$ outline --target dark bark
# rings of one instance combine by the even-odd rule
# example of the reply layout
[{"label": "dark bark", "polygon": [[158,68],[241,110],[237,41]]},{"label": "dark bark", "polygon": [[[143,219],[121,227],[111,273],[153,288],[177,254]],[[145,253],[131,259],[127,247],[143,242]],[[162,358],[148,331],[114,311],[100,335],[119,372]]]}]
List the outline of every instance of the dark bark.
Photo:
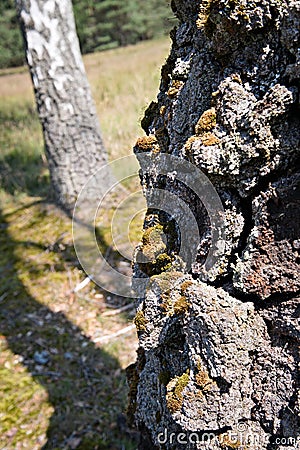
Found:
[{"label": "dark bark", "polygon": [[[144,298],[139,301],[136,323],[138,327],[140,345],[136,367],[130,370],[131,392],[129,410],[132,421],[147,438],[148,444],[141,443],[140,448],[149,448],[149,438],[154,448],[177,449],[295,449],[299,443],[299,340],[300,184],[299,161],[300,140],[299,79],[299,48],[300,0],[201,0],[172,0],[172,6],[180,21],[178,28],[172,32],[173,43],[170,55],[162,71],[162,79],[157,102],[150,105],[143,121],[143,127],[150,136],[139,140],[135,148],[139,159],[145,150],[152,151],[152,164],[140,176],[149,199],[154,188],[168,189],[187,203],[201,226],[199,230],[198,254],[192,262],[190,270],[185,269],[185,260],[180,267],[172,239],[166,239],[164,248],[159,240],[151,240],[150,215],[156,215],[156,230],[162,229],[167,234],[170,217],[152,209],[148,212],[145,223],[146,233],[138,253],[148,255],[150,243],[156,259],[150,267],[136,262],[136,278],[144,272],[150,276],[150,286]],[[185,186],[174,180],[174,173],[159,178],[160,154],[165,152],[191,162],[204,172],[213,183],[223,203],[224,245],[215,265],[207,270],[203,268],[210,228],[202,206]],[[166,271],[156,264],[161,247],[170,260]],[[185,239],[194,240],[187,229]]]},{"label": "dark bark", "polygon": [[43,130],[46,154],[48,160],[52,184],[57,201],[66,209],[70,209],[73,205],[80,190],[91,174],[104,164],[106,157],[95,107],[86,75],[77,38],[71,0],[15,0],[26,47],[26,55],[33,83],[38,111]]}]

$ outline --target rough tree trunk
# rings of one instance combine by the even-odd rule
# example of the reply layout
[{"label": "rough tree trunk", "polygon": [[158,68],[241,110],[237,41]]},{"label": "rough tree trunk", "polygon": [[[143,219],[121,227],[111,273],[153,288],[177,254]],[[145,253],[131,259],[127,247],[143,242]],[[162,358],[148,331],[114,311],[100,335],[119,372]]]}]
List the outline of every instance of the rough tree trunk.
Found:
[{"label": "rough tree trunk", "polygon": [[[128,368],[130,391],[129,417],[142,433],[140,448],[189,449],[299,449],[300,402],[299,391],[299,328],[300,192],[299,152],[300,129],[299,86],[300,63],[299,56],[300,0],[172,0],[172,7],[179,19],[179,26],[172,33],[173,46],[163,70],[158,102],[150,105],[143,120],[143,127],[149,136],[138,140],[135,150],[140,161],[144,150],[152,151],[151,163],[146,170],[142,163],[142,185],[149,195],[156,186],[172,192],[187,203],[201,225],[198,255],[190,271],[181,268],[176,257],[176,225],[169,227],[172,218],[153,208],[147,213],[141,253],[155,255],[157,261],[149,265],[136,262],[136,278],[143,272],[150,276],[150,286],[144,299],[139,302],[135,321],[139,332],[138,362]],[[202,206],[182,183],[176,183],[174,173],[166,176],[157,176],[160,154],[165,152],[190,161],[204,172],[213,183],[224,205],[225,246],[214,267],[205,272],[201,265],[206,253],[209,228]],[[168,264],[162,267],[158,258],[162,252]],[[163,230],[167,237],[162,245],[159,235]]]},{"label": "rough tree trunk", "polygon": [[106,158],[95,108],[92,98],[83,63],[76,31],[71,0],[15,0],[25,43],[27,60],[31,73],[39,116],[43,129],[46,154],[48,160],[52,185],[58,202],[67,209],[72,207],[81,188],[91,174],[103,164]]}]

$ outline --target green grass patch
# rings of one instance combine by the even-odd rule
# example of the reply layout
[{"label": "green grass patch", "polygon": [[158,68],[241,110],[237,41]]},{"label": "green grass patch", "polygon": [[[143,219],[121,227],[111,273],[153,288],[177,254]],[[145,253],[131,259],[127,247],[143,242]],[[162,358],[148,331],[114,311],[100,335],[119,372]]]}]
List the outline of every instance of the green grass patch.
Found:
[{"label": "green grass patch", "polygon": [[0,189],[10,194],[15,195],[26,193],[29,195],[45,195],[49,189],[49,176],[43,153],[43,144],[40,126],[37,114],[34,106],[30,100],[22,102],[14,97],[8,100],[0,100],[0,145],[1,149],[0,158]]}]

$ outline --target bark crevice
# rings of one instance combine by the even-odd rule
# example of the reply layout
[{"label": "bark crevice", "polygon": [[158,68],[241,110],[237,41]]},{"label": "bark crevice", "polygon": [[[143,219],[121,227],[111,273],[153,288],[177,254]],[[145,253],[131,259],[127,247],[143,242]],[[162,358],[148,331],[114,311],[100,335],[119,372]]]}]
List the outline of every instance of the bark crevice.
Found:
[{"label": "bark crevice", "polygon": [[[161,146],[147,147],[153,156],[153,164],[146,177],[142,174],[141,179],[144,189],[166,188],[188,203],[200,226],[200,240],[195,260],[189,272],[174,258],[167,269],[152,277],[143,303],[147,324],[139,336],[140,347],[147,350],[146,363],[139,380],[136,401],[135,420],[146,428],[153,445],[163,449],[211,449],[236,448],[238,442],[230,440],[232,433],[239,433],[239,448],[289,450],[295,447],[299,437],[300,421],[298,378],[299,309],[300,195],[299,154],[300,149],[299,108],[299,50],[300,0],[267,1],[263,0],[202,0],[199,4],[189,0],[177,0],[173,3],[180,24],[172,33],[173,43],[170,56],[162,70],[162,79],[157,100],[146,112],[143,126],[148,136],[168,136]],[[203,266],[211,240],[209,222],[202,208],[197,206],[192,194],[184,185],[166,178],[161,185],[155,169],[155,157],[161,152],[185,159],[200,169],[212,182],[222,201],[225,230],[224,245],[213,268],[203,272]],[[176,435],[215,431],[216,437],[209,443],[188,441],[183,447],[176,441],[160,444],[158,436],[165,430]],[[184,337],[184,344],[175,356],[171,350],[176,334]],[[172,329],[177,331],[170,341],[166,337]],[[244,442],[248,434],[255,440]]]}]

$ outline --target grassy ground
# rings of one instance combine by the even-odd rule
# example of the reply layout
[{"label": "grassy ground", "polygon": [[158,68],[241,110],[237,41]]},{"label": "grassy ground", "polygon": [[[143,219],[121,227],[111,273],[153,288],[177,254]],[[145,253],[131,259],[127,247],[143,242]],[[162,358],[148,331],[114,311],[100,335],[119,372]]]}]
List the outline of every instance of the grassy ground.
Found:
[{"label": "grassy ground", "polygon": [[[107,314],[115,308],[125,305],[130,299],[115,296],[101,290],[91,283],[77,293],[72,291],[86,277],[76,259],[72,245],[71,222],[51,202],[49,195],[49,176],[43,152],[42,136],[35,109],[29,75],[21,69],[10,74],[0,73],[0,277],[0,450],[23,449],[132,449],[136,447],[134,436],[127,428],[124,420],[127,392],[124,368],[134,360],[137,341],[135,331],[102,344],[96,343],[99,337],[113,333],[132,323],[133,310],[113,316]],[[155,98],[159,82],[159,68],[167,55],[169,43],[165,40],[87,56],[85,62],[99,114],[104,139],[111,159],[130,154],[137,136],[142,134],[139,121],[147,104]]]}]

